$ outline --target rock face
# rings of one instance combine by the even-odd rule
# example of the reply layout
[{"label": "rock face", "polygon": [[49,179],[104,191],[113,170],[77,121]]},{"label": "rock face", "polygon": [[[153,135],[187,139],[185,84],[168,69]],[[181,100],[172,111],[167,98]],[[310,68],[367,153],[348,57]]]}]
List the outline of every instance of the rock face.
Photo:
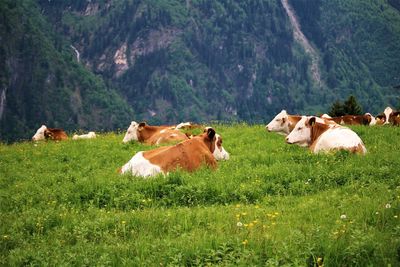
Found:
[{"label": "rock face", "polygon": [[288,0],[281,0],[282,4],[286,11],[291,23],[293,27],[293,34],[295,39],[299,42],[311,59],[311,64],[310,69],[314,82],[319,86],[321,86],[321,73],[319,65],[320,59],[318,53],[310,43],[301,30],[301,28],[298,20],[293,9],[289,4]]}]

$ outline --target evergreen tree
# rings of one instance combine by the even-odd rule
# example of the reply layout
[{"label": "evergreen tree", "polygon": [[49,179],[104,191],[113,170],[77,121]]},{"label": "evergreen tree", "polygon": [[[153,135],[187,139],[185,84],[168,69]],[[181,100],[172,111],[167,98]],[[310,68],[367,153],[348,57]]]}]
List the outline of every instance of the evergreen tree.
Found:
[{"label": "evergreen tree", "polygon": [[327,113],[332,117],[336,117],[345,115],[344,106],[339,100],[336,100],[332,105],[329,112]]},{"label": "evergreen tree", "polygon": [[343,107],[345,114],[352,115],[361,115],[362,113],[362,109],[360,105],[358,103],[356,99],[353,95],[350,95],[349,97],[344,103]]}]

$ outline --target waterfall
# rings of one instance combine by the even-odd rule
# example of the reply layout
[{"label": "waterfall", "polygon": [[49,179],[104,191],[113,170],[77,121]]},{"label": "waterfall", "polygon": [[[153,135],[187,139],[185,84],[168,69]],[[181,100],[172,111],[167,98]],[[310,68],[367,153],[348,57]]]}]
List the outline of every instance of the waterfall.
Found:
[{"label": "waterfall", "polygon": [[2,92],[0,98],[0,121],[1,119],[5,108],[6,100],[6,94],[7,88],[5,88]]},{"label": "waterfall", "polygon": [[75,51],[78,64],[80,61],[80,54],[78,50],[72,45],[69,46]]}]

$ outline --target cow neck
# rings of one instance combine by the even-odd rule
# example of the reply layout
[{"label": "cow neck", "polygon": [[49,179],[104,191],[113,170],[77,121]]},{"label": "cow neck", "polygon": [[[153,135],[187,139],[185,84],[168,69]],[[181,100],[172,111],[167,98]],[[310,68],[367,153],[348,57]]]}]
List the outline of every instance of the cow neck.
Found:
[{"label": "cow neck", "polygon": [[288,123],[289,130],[289,133],[294,129],[297,123],[301,120],[302,116],[295,115],[292,115],[288,116],[289,125]]},{"label": "cow neck", "polygon": [[311,145],[312,144],[325,132],[329,129],[330,129],[330,126],[328,125],[316,122],[312,127],[311,125],[311,139],[309,144]]},{"label": "cow neck", "polygon": [[164,127],[155,126],[151,126],[147,125],[146,126],[145,125],[141,131],[137,130],[138,141],[140,142],[144,142],[144,141],[149,139],[152,136],[158,131],[162,129],[164,129]]}]

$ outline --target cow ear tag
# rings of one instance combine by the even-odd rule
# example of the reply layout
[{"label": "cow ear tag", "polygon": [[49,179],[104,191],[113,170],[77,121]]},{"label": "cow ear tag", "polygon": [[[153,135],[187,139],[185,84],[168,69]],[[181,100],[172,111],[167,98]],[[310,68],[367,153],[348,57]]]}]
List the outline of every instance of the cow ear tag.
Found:
[{"label": "cow ear tag", "polygon": [[315,117],[313,117],[309,119],[309,124],[310,126],[314,126],[315,122]]}]

